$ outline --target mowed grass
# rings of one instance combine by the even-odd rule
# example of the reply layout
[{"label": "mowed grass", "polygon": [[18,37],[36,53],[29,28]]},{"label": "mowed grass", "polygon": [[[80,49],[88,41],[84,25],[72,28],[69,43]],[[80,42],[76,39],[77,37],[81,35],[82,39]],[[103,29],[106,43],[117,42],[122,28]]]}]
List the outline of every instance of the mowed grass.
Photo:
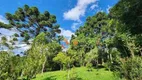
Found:
[{"label": "mowed grass", "polygon": [[[104,68],[97,70],[98,69],[93,69],[93,71],[88,72],[86,67],[82,67],[78,68],[74,68],[73,71],[75,71],[76,75],[77,73],[78,79],[79,80],[120,80],[118,78],[114,77],[113,72],[105,70]],[[41,74],[37,75],[35,79],[32,80],[67,80],[67,71],[54,71],[52,72],[48,72]]]}]

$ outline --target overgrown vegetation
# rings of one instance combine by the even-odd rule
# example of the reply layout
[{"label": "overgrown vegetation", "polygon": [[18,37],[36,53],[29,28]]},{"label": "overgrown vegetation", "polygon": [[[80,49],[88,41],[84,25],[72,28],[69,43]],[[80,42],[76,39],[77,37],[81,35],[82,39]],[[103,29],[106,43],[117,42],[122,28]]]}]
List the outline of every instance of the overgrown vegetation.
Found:
[{"label": "overgrown vegetation", "polygon": [[[83,26],[80,27],[71,38],[70,43],[62,36],[56,35],[62,31],[59,28],[60,26],[56,24],[56,16],[52,15],[47,11],[40,13],[37,7],[30,7],[26,4],[23,8],[19,8],[14,14],[6,13],[6,17],[9,21],[9,24],[0,23],[0,27],[7,28],[11,28],[15,27],[19,31],[21,35],[17,34],[14,34],[15,38],[14,37],[12,42],[14,41],[18,41],[17,37],[24,37],[24,42],[28,43],[29,39],[34,38],[33,42],[30,49],[25,52],[23,56],[18,55],[14,55],[11,51],[0,51],[0,79],[5,80],[12,80],[23,79],[30,80],[36,77],[37,73],[42,75],[43,72],[47,72],[42,79],[38,74],[37,80],[43,79],[47,75],[46,79],[52,77],[59,78],[56,80],[61,80],[65,79],[70,80],[94,80],[94,76],[95,77],[101,80],[115,80],[111,72],[116,76],[122,79],[129,80],[142,80],[142,57],[141,59],[142,53],[142,16],[142,0],[120,0],[115,6],[110,9],[109,15],[104,12],[99,12],[94,15],[87,18]],[[2,37],[0,42],[0,46],[9,46],[7,42],[7,37]],[[69,47],[67,51],[63,51],[60,43],[63,39]],[[73,70],[75,67],[81,67],[80,69]],[[56,70],[61,70],[63,71],[51,72],[47,71],[54,71]],[[102,67],[108,71],[103,70],[101,73]],[[85,70],[82,66],[86,66]],[[105,77],[107,78],[100,78]]]}]

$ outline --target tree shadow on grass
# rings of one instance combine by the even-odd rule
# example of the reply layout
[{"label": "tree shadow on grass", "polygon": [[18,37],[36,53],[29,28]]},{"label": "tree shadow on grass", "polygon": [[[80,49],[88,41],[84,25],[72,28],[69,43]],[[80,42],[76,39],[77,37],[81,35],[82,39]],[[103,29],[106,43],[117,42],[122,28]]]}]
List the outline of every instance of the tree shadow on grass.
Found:
[{"label": "tree shadow on grass", "polygon": [[55,76],[49,76],[49,77],[42,79],[45,80],[57,80]]},{"label": "tree shadow on grass", "polygon": [[78,78],[75,80],[84,80],[82,78]]},{"label": "tree shadow on grass", "polygon": [[[49,76],[49,77],[42,79],[45,80],[56,80],[58,79],[54,76]],[[84,80],[81,78],[75,78],[77,79],[72,79],[75,80]]]}]

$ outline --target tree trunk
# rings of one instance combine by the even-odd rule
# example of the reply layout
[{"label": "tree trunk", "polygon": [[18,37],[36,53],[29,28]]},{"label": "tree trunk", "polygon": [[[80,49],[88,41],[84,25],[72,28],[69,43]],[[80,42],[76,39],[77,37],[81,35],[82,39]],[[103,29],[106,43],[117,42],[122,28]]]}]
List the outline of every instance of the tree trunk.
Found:
[{"label": "tree trunk", "polygon": [[70,78],[70,64],[68,62],[68,70],[67,68],[68,72],[67,78],[69,78],[67,80],[71,79]]},{"label": "tree trunk", "polygon": [[60,62],[60,71],[63,70],[62,64]]},{"label": "tree trunk", "polygon": [[110,53],[110,63],[112,63],[112,55]]},{"label": "tree trunk", "polygon": [[140,51],[141,57],[142,55],[142,49],[141,47]]},{"label": "tree trunk", "polygon": [[127,41],[128,50],[129,48],[131,56],[133,59],[134,55],[133,47],[130,45],[129,44]]},{"label": "tree trunk", "polygon": [[45,60],[42,66],[42,72],[41,73],[45,72],[44,71],[45,66],[47,59],[47,57],[45,57]]},{"label": "tree trunk", "polygon": [[128,49],[129,48],[131,55],[132,59],[134,57],[134,53],[133,48],[132,49],[129,45]]},{"label": "tree trunk", "polygon": [[24,71],[22,71],[21,76],[22,77],[23,77]]},{"label": "tree trunk", "polygon": [[141,57],[142,55],[142,51],[140,51]]}]

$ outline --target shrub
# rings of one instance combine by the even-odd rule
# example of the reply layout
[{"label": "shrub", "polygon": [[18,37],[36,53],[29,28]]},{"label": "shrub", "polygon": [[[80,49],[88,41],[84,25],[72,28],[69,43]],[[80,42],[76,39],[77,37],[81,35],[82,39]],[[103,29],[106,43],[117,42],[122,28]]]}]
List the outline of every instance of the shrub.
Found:
[{"label": "shrub", "polygon": [[[78,77],[77,73],[74,69],[73,67],[71,70],[68,70],[67,79],[68,80],[80,80],[82,79]],[[70,73],[69,74],[69,72],[70,72]]]},{"label": "shrub", "polygon": [[92,71],[92,63],[87,63],[86,66],[88,69],[88,71]]},{"label": "shrub", "polygon": [[141,80],[142,78],[142,58],[140,57],[133,57],[135,58],[130,58],[122,59],[121,62],[120,70],[119,73],[120,71],[120,76],[125,78],[127,80]]}]

